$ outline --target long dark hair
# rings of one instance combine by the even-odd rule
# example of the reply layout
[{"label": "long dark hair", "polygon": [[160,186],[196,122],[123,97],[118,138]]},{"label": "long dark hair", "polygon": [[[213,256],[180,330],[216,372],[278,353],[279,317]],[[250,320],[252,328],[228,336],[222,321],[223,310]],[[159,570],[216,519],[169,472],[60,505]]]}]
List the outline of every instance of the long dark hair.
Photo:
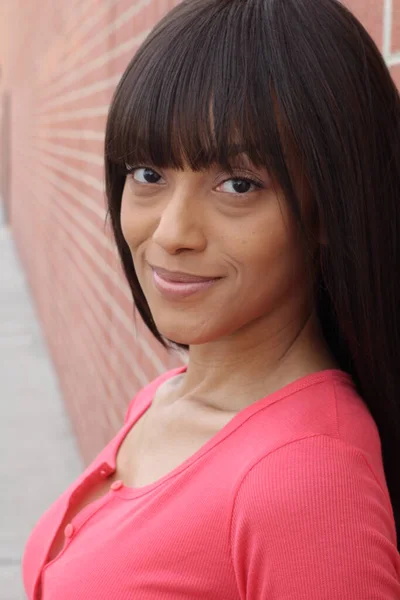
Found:
[{"label": "long dark hair", "polygon": [[234,149],[243,147],[254,164],[265,166],[279,183],[300,227],[306,232],[301,209],[301,194],[293,166],[302,173],[324,232],[324,240],[319,249],[319,268],[315,288],[315,301],[325,338],[342,369],[350,373],[380,432],[385,473],[395,517],[398,545],[400,520],[400,319],[400,101],[398,91],[377,46],[357,19],[337,0],[185,0],[169,13],[156,26],[130,62],[114,94],[108,117],[105,145],[106,190],[109,214],[120,257],[136,306],[149,330],[167,348],[174,344],[160,335],[136,276],[130,251],[122,233],[120,221],[121,199],[126,177],[125,162],[181,169],[186,162],[194,171],[217,164],[229,170]]}]

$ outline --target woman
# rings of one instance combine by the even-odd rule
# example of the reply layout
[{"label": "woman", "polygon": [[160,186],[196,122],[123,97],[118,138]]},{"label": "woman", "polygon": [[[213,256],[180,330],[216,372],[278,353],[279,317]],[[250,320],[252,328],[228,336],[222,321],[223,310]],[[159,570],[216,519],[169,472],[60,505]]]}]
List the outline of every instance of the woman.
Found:
[{"label": "woman", "polygon": [[105,152],[107,196],[114,235],[134,301],[148,328],[163,346],[187,351],[187,366],[167,372],[144,388],[131,402],[123,428],[98,457],[44,515],[29,539],[24,558],[25,585],[30,600],[142,599],[355,600],[400,598],[399,522],[400,386],[399,274],[400,256],[400,102],[398,92],[373,41],[355,18],[337,0],[186,0],[169,13],[155,28],[129,64],[116,91],[108,117]]}]

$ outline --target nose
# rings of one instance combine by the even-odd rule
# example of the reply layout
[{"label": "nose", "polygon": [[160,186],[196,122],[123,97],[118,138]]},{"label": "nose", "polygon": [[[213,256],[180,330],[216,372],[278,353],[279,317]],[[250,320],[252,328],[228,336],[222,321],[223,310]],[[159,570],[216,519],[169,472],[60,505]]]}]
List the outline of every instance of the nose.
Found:
[{"label": "nose", "polygon": [[201,206],[201,199],[197,201],[186,192],[178,191],[163,205],[157,226],[153,234],[153,241],[163,248],[167,253],[174,254],[184,249],[188,250],[201,251],[206,247],[206,239],[204,231],[203,221],[204,211]]}]

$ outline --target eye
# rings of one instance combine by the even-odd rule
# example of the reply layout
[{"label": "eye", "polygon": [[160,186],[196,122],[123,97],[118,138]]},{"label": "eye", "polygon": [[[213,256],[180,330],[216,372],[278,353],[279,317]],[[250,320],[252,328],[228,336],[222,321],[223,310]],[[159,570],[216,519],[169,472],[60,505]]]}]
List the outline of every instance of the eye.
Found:
[{"label": "eye", "polygon": [[157,184],[162,178],[157,172],[152,169],[148,167],[131,167],[128,165],[126,165],[127,174],[136,182],[142,184]]},{"label": "eye", "polygon": [[237,195],[241,195],[246,194],[264,187],[261,183],[248,178],[239,177],[235,177],[225,181],[219,187],[225,186],[225,189],[220,190],[226,193],[232,193]]}]

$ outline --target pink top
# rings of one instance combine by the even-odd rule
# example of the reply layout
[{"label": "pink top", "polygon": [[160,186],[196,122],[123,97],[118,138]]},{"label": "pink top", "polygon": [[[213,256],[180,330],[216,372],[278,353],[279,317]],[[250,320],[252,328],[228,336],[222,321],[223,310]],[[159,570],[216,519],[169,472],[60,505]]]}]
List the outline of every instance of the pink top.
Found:
[{"label": "pink top", "polygon": [[23,559],[24,586],[29,600],[176,600],[181,599],[228,600],[400,600],[400,556],[397,550],[394,519],[383,469],[380,440],[376,425],[348,375],[338,370],[327,370],[303,377],[242,410],[198,451],[171,472],[152,484],[139,488],[114,485],[106,495],[86,506],[65,529],[65,545],[60,554],[45,566],[48,551],[74,491],[85,485],[89,490],[93,477],[114,473],[117,449],[133,425],[150,406],[156,389],[166,379],[186,370],[182,367],[165,373],[140,391],[130,404],[124,426],[86,470],[56,501],[41,518],[28,539]]}]

